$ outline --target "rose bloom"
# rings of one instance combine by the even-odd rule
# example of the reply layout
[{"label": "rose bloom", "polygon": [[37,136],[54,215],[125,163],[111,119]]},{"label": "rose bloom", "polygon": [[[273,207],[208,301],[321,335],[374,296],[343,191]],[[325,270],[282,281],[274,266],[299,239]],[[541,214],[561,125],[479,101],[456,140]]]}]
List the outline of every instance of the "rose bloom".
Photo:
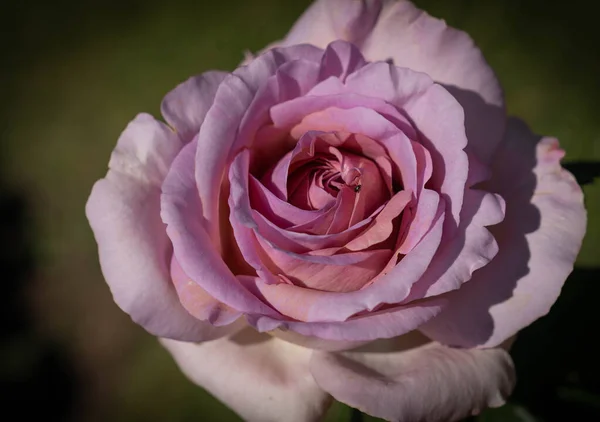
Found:
[{"label": "rose bloom", "polygon": [[321,418],[333,398],[381,419],[407,421],[452,421],[503,403],[515,384],[514,368],[506,349],[518,331],[549,311],[571,271],[585,231],[586,218],[581,191],[574,178],[559,165],[564,154],[556,139],[536,137],[517,119],[506,118],[501,85],[470,37],[404,1],[318,0],[305,12],[286,37],[230,73],[211,71],[188,79],[165,96],[161,108],[165,123],[140,113],[124,130],[111,157],[107,176],[95,184],[85,210],[98,243],[101,267],[117,304],[150,333],[159,337],[187,376],[250,421],[309,421]]}]

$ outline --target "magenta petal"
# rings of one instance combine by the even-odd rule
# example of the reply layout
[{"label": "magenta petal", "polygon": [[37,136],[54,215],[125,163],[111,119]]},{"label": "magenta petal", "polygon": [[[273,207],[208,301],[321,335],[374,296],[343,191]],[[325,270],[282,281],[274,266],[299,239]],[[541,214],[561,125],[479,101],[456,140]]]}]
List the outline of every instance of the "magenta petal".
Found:
[{"label": "magenta petal", "polygon": [[373,416],[392,421],[414,421],[453,422],[477,413],[488,407],[498,407],[503,404],[515,385],[515,373],[512,361],[508,353],[503,349],[481,350],[469,350],[453,349],[437,344],[427,344],[416,348],[382,353],[363,351],[355,351],[339,353],[314,352],[310,364],[311,372],[318,385],[338,400]]},{"label": "magenta petal", "polygon": [[201,341],[216,338],[227,333],[227,329],[219,329],[195,319],[181,305],[172,284],[169,269],[171,246],[160,217],[160,185],[171,162],[182,146],[175,134],[164,125],[148,115],[140,114],[130,123],[121,136],[111,158],[110,169],[106,177],[96,183],[86,205],[86,213],[98,244],[101,268],[117,304],[136,322],[155,335],[189,341]]},{"label": "magenta petal", "polygon": [[443,343],[467,347],[492,347],[501,343],[529,324],[547,313],[557,298],[565,280],[572,269],[585,231],[586,217],[581,190],[571,174],[560,167],[561,152],[555,139],[545,138],[536,145],[536,138],[518,120],[510,120],[506,137],[495,159],[489,189],[500,193],[506,201],[506,217],[503,223],[491,228],[499,246],[499,253],[492,262],[475,273],[472,280],[457,291],[447,295],[451,305],[437,318],[422,328],[427,335]]},{"label": "magenta petal", "polygon": [[244,421],[255,422],[312,422],[320,419],[326,411],[331,401],[329,396],[317,386],[309,371],[308,365],[312,350],[277,339],[266,334],[260,334],[252,329],[247,329],[231,337],[202,344],[185,343],[167,340],[162,340],[163,344],[173,356],[180,368],[193,382],[205,389],[240,415]]},{"label": "magenta petal", "polygon": [[210,71],[190,78],[176,87],[165,96],[161,104],[161,112],[168,124],[174,128],[182,140],[188,142],[192,140],[198,133],[206,115],[213,102],[215,95],[220,84],[226,77],[228,73],[216,71]]},{"label": "magenta petal", "polygon": [[278,314],[263,303],[243,287],[239,283],[216,250],[202,223],[202,214],[203,204],[199,199],[194,178],[194,161],[196,154],[196,142],[192,142],[185,147],[174,161],[162,187],[161,208],[161,215],[164,222],[167,226],[167,232],[173,244],[175,257],[186,274],[212,297],[238,311],[245,313],[256,313],[275,316]]}]

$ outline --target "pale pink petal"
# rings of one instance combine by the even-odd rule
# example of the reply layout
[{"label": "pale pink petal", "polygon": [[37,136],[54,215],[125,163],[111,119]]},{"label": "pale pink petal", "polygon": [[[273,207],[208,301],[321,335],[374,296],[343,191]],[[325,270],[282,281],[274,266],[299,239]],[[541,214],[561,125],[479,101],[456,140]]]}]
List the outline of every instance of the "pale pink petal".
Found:
[{"label": "pale pink petal", "polygon": [[401,109],[408,103],[418,98],[428,91],[435,84],[429,75],[408,68],[398,67],[386,62],[372,62],[357,71],[348,77],[345,84],[348,91],[367,97],[374,97],[387,102]]},{"label": "pale pink petal", "polygon": [[109,169],[120,174],[127,175],[145,184],[160,187],[166,175],[173,160],[182,148],[184,144],[166,125],[154,119],[150,114],[140,113],[128,125],[119,138],[117,145],[110,156]]},{"label": "pale pink petal", "polygon": [[340,0],[318,0],[313,3],[304,13],[295,24],[280,45],[290,45],[308,43],[324,48],[331,42],[339,39],[351,42],[359,45],[374,25],[383,3],[379,0],[358,0],[354,1]]},{"label": "pale pink petal", "polygon": [[290,330],[278,329],[270,330],[269,334],[285,341],[304,347],[315,350],[336,351],[350,350],[369,343],[369,341],[356,341],[328,340],[312,336],[305,336]]},{"label": "pale pink petal", "polygon": [[217,90],[220,84],[227,76],[227,72],[211,71],[190,78],[176,87],[165,96],[161,104],[161,112],[168,124],[175,129],[177,133],[183,141],[188,142],[192,140],[198,133],[206,115],[213,102]]},{"label": "pale pink petal", "polygon": [[332,395],[335,399],[376,417],[391,421],[416,422],[453,422],[479,412],[488,407],[497,407],[503,404],[515,385],[514,366],[508,353],[504,349],[476,350],[453,349],[435,343],[406,350],[378,352],[358,351],[338,353],[314,352],[310,365],[311,372],[319,386]]},{"label": "pale pink petal", "polygon": [[227,333],[227,329],[220,329],[195,319],[181,306],[171,280],[169,269],[171,246],[160,217],[160,186],[173,159],[181,147],[180,141],[172,131],[149,115],[140,114],[130,123],[121,136],[111,158],[109,171],[106,177],[96,183],[86,205],[86,213],[98,244],[101,268],[115,300],[119,307],[129,314],[133,320],[155,335],[189,341],[201,341],[219,337]]},{"label": "pale pink petal", "polygon": [[467,130],[474,151],[484,162],[488,163],[502,138],[505,120],[503,96],[499,81],[481,53],[468,34],[447,26],[443,20],[437,19],[420,10],[408,1],[389,1],[381,12],[377,23],[360,49],[368,60],[373,61],[391,59],[395,65],[426,73],[439,83],[446,84],[465,110]]},{"label": "pale pink petal", "polygon": [[312,351],[265,334],[259,334],[251,328],[230,337],[201,344],[186,343],[163,339],[162,343],[173,356],[180,368],[191,381],[205,389],[239,414],[245,421],[254,422],[314,422],[321,418],[331,403],[330,396],[317,386],[309,370],[309,362]]},{"label": "pale pink petal", "polygon": [[423,331],[430,337],[450,345],[491,347],[499,344],[549,311],[559,294],[565,280],[572,270],[586,228],[586,214],[581,190],[571,174],[561,168],[559,162],[562,154],[555,139],[545,138],[536,145],[536,137],[519,121],[511,119],[506,137],[495,159],[492,178],[488,188],[501,194],[506,202],[506,217],[503,223],[491,228],[499,246],[499,253],[492,262],[475,273],[472,280],[457,291],[447,295],[451,305],[435,320],[423,327]]}]

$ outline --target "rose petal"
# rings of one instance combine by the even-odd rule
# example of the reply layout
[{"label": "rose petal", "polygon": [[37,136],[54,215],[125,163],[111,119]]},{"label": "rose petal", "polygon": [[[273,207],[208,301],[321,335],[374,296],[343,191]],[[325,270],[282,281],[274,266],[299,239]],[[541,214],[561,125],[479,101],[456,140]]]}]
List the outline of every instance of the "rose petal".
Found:
[{"label": "rose petal", "polygon": [[275,312],[240,285],[215,248],[202,222],[202,208],[204,204],[200,202],[194,178],[194,168],[197,142],[193,141],[184,148],[174,161],[162,187],[161,208],[161,216],[163,221],[167,226],[167,233],[173,244],[175,256],[184,272],[210,295],[219,301],[243,313],[263,313],[274,316],[278,316]]},{"label": "rose petal", "polygon": [[312,336],[305,336],[289,330],[276,329],[268,332],[269,334],[285,341],[304,347],[315,350],[334,351],[350,350],[369,343],[368,341],[351,341],[327,340]]},{"label": "rose petal", "polygon": [[182,304],[189,313],[200,320],[207,321],[211,324],[217,326],[221,326],[231,324],[240,316],[240,312],[237,311],[220,302],[211,296],[196,283],[187,276],[179,264],[176,258],[173,257],[170,270],[173,282],[180,300]]},{"label": "rose petal", "polygon": [[335,41],[327,46],[321,62],[319,79],[324,80],[333,76],[344,82],[348,75],[363,67],[366,63],[361,53],[355,45],[341,41]]},{"label": "rose petal", "polygon": [[[444,196],[449,205],[454,221],[449,218],[445,221],[447,225],[453,224],[458,225],[460,221],[460,212],[462,208],[464,191],[467,180],[469,164],[467,155],[464,149],[468,143],[464,128],[464,112],[458,103],[445,89],[438,85],[433,85],[425,94],[404,105],[404,109],[415,124],[420,133],[420,141],[431,155],[433,172],[430,182],[431,187]],[[433,120],[431,116],[438,116]],[[445,227],[446,232],[450,231]]]},{"label": "rose petal", "polygon": [[419,142],[425,146],[431,156],[433,172],[430,183],[432,188],[447,196],[453,218],[447,218],[445,231],[451,233],[459,223],[459,216],[462,205],[463,195],[469,168],[468,157],[464,150],[468,144],[464,124],[464,111],[456,100],[447,90],[436,84],[432,84],[428,77],[419,73],[399,68],[380,62],[367,65],[349,77],[347,81],[348,88],[361,95],[375,95],[395,105],[405,111],[419,133]]},{"label": "rose petal", "polygon": [[258,241],[268,260],[268,266],[272,273],[284,275],[296,285],[316,290],[334,292],[348,292],[358,290],[380,273],[392,254],[392,250],[378,250],[344,253],[340,253],[329,256],[323,256],[292,253],[274,246],[258,235]]},{"label": "rose petal", "polygon": [[181,139],[187,142],[191,141],[193,137],[197,135],[209,109],[212,106],[215,95],[220,84],[227,76],[227,72],[210,71],[190,78],[176,87],[165,96],[161,104],[161,112],[168,124],[172,126],[177,132]]},{"label": "rose petal", "polygon": [[203,208],[204,226],[217,250],[221,250],[219,230],[220,225],[219,198],[223,180],[226,180],[226,166],[237,138],[242,148],[244,137],[237,137],[240,126],[244,126],[244,120],[251,121],[255,124],[267,123],[268,114],[261,116],[249,114],[249,108],[259,89],[269,77],[276,73],[279,67],[293,59],[320,60],[323,51],[312,46],[304,45],[269,51],[226,77],[217,90],[213,104],[207,113],[199,133],[196,159],[197,163],[195,173],[196,182]]},{"label": "rose petal", "polygon": [[315,352],[310,363],[310,369],[318,385],[338,400],[373,416],[396,421],[412,421],[451,422],[478,413],[485,408],[501,406],[514,387],[515,381],[514,366],[508,353],[503,349],[481,350],[467,350],[453,349],[437,344],[428,344],[413,349],[380,353],[358,351],[339,353]]},{"label": "rose petal", "polygon": [[332,107],[325,110],[313,113],[305,117],[301,123],[293,129],[299,133],[303,133],[308,130],[328,132],[334,132],[338,131],[361,134],[375,140],[385,147],[389,155],[401,177],[401,181],[404,189],[416,192],[416,172],[417,168],[416,159],[410,141],[403,132],[399,130],[396,126],[374,111],[363,107],[357,107],[349,109],[341,109]]},{"label": "rose petal", "polygon": [[469,35],[464,32],[447,26],[443,20],[434,18],[407,1],[391,1],[386,3],[375,26],[361,49],[366,58],[371,61],[392,59],[395,65],[426,73],[437,82],[448,86],[452,93],[465,109],[467,130],[472,147],[476,153],[485,163],[489,162],[501,140],[505,122],[503,94],[498,79]]},{"label": "rose petal", "polygon": [[[351,318],[341,322],[318,322],[282,321],[267,317],[253,315],[247,317],[248,322],[260,331],[271,331],[276,329],[289,330],[304,336],[314,337],[326,340],[349,342],[357,342],[391,338],[403,335],[415,329],[438,314],[448,302],[442,297],[419,304],[414,304],[392,307]],[[268,299],[277,302],[288,309],[298,310],[297,317],[306,319],[306,309],[293,303],[294,301],[308,299],[312,296],[322,296],[324,292],[319,292],[312,290],[306,290],[306,295],[294,295],[289,285],[279,284],[280,290],[268,289]],[[251,278],[246,276],[239,276],[247,284],[252,283]],[[264,283],[253,281],[257,287],[263,287]],[[339,295],[339,293],[329,293],[329,295]]]},{"label": "rose petal", "polygon": [[464,283],[470,280],[474,272],[488,264],[498,254],[498,245],[493,235],[487,227],[501,222],[504,217],[504,201],[498,195],[474,190],[468,190],[465,197],[466,199],[461,222],[462,227],[458,230],[459,235],[444,241],[434,260],[422,278],[412,286],[411,293],[404,302],[421,299],[425,297],[434,297],[459,288]]},{"label": "rose petal", "polygon": [[280,45],[291,45],[307,43],[324,48],[331,42],[340,39],[360,45],[361,41],[365,38],[374,24],[381,9],[382,5],[380,0],[364,0],[348,2],[347,0],[317,0],[309,7],[294,25]]},{"label": "rose petal", "polygon": [[503,223],[491,228],[499,246],[499,253],[492,262],[475,273],[472,280],[457,291],[447,296],[451,304],[440,317],[423,327],[423,331],[432,338],[450,345],[492,347],[501,343],[532,322],[547,313],[559,294],[564,281],[572,270],[585,231],[586,219],[581,190],[571,174],[561,168],[559,162],[561,156],[556,139],[545,138],[536,145],[536,139],[522,123],[511,119],[505,140],[495,159],[490,189],[500,193],[506,201],[506,217]]},{"label": "rose petal", "polygon": [[260,334],[252,329],[247,329],[231,337],[201,344],[186,343],[163,339],[162,343],[173,356],[180,368],[191,381],[204,388],[239,414],[244,420],[252,422],[278,422],[282,420],[293,422],[311,422],[319,419],[326,411],[331,401],[329,396],[317,386],[308,368],[311,350],[286,342],[265,334]]},{"label": "rose petal", "polygon": [[171,246],[160,217],[160,185],[172,160],[179,151],[181,144],[176,135],[165,126],[147,114],[140,114],[130,123],[122,134],[112,155],[107,176],[96,183],[86,205],[86,213],[98,244],[101,268],[117,304],[136,322],[155,335],[189,341],[201,341],[219,337],[227,333],[227,329],[220,329],[194,319],[181,305],[172,284],[168,268],[171,251]]},{"label": "rose petal", "polygon": [[[347,320],[352,316],[365,311],[372,311],[384,304],[392,304],[399,303],[407,297],[411,287],[424,273],[439,245],[442,233],[443,215],[438,207],[438,218],[430,231],[416,247],[406,256],[411,259],[403,259],[387,274],[374,283],[358,291],[341,294],[311,290],[287,284],[268,284],[253,278],[245,279],[244,284],[256,294],[284,315],[302,321],[315,324],[298,324],[284,323],[294,330],[305,335],[312,335],[322,338],[352,340],[371,340],[380,337],[399,335],[416,328],[415,321],[423,322],[439,311],[438,303],[418,304],[398,311],[396,315],[408,312],[415,315],[413,319],[381,315],[369,320],[373,315],[354,320]],[[381,325],[377,321],[389,321],[389,326]],[[334,321],[337,324],[327,324]]]},{"label": "rose petal", "polygon": [[322,213],[322,210],[306,210],[298,208],[279,198],[275,195],[253,176],[249,174],[249,191],[251,207],[279,227],[286,228],[306,223],[312,221]]}]

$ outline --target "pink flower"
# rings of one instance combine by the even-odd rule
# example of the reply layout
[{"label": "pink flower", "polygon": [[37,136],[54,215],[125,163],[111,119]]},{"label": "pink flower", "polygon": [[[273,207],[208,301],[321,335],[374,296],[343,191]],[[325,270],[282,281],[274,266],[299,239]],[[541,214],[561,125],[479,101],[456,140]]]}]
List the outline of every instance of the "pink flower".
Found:
[{"label": "pink flower", "polygon": [[250,421],[305,421],[317,419],[326,410],[331,396],[374,416],[401,421],[449,421],[502,403],[515,383],[512,362],[503,347],[521,329],[549,311],[572,267],[584,234],[586,218],[581,191],[573,177],[559,166],[563,154],[554,138],[536,138],[518,120],[506,118],[500,84],[468,34],[448,27],[405,1],[318,0],[305,12],[286,38],[232,73],[210,72],[191,78],[166,95],[161,108],[166,124],[140,113],[123,132],[111,157],[108,174],[94,186],[86,211],[99,246],[101,267],[118,305],[148,331],[161,338],[186,374]]}]

